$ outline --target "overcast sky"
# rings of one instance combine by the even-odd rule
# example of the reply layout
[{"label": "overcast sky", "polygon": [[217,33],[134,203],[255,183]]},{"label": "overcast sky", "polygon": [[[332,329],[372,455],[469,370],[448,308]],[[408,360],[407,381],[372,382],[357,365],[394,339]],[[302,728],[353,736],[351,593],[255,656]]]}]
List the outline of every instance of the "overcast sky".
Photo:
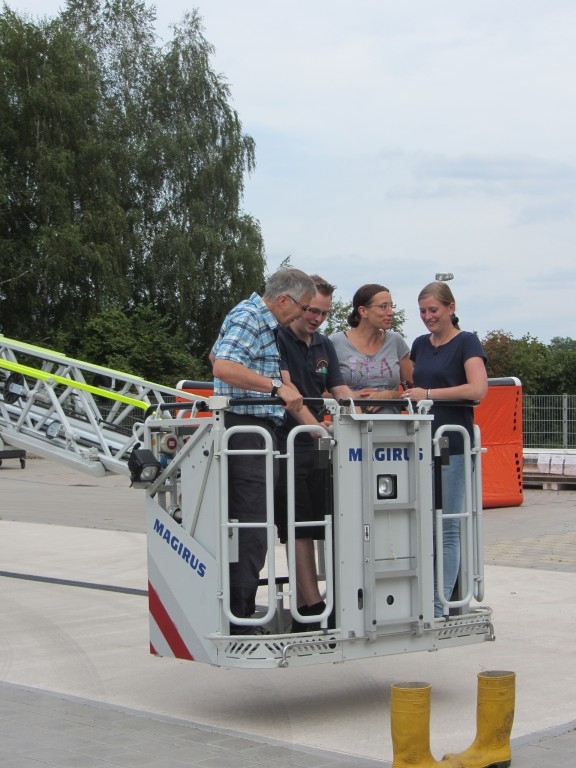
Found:
[{"label": "overcast sky", "polygon": [[[389,287],[397,304],[407,312],[406,331],[409,341],[424,331],[417,311],[417,293],[438,272],[454,272],[453,288],[462,327],[483,335],[492,330],[505,330],[517,338],[529,333],[546,343],[556,336],[576,337],[576,43],[576,1],[567,0],[299,0],[281,3],[273,0],[167,0],[156,4],[159,34],[169,39],[168,25],[179,21],[186,10],[195,6],[203,19],[206,39],[216,47],[212,67],[226,78],[244,129],[256,140],[257,169],[247,181],[243,208],[261,222],[270,272],[289,255],[293,265],[337,283],[337,296],[347,301],[361,284],[375,281]],[[33,15],[55,15],[63,4],[54,0],[11,0],[9,7]]]}]

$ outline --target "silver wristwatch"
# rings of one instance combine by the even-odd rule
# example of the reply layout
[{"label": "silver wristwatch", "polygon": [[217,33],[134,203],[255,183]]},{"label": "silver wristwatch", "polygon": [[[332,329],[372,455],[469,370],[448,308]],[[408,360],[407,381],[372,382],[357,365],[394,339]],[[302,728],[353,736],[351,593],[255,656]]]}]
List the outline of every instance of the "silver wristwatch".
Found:
[{"label": "silver wristwatch", "polygon": [[274,378],[270,380],[272,384],[272,389],[270,395],[272,397],[276,396],[277,393],[279,389],[283,384],[283,381],[280,379]]}]

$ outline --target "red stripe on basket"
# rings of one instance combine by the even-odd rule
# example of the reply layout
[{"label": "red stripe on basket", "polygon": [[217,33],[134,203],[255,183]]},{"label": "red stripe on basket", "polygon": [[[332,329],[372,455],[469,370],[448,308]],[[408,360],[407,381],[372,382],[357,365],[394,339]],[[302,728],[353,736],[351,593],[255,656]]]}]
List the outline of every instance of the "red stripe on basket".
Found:
[{"label": "red stripe on basket", "polygon": [[151,614],[175,657],[187,660],[194,660],[194,658],[184,641],[157,593],[149,581],[148,593],[149,597],[149,609]]}]

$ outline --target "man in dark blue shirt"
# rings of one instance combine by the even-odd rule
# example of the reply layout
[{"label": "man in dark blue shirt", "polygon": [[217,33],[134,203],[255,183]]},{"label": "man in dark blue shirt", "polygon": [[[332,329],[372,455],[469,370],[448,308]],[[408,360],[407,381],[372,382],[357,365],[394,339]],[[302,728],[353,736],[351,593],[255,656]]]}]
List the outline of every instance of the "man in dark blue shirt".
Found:
[{"label": "man in dark blue shirt", "polygon": [[[311,275],[316,287],[316,293],[307,310],[288,326],[280,329],[278,335],[283,381],[293,384],[305,398],[322,398],[327,391],[334,399],[353,398],[353,392],[344,384],[335,350],[331,341],[317,330],[330,313],[334,287],[318,276]],[[330,513],[330,481],[327,471],[315,467],[313,449],[313,434],[305,433],[297,437],[295,445],[295,522],[323,520],[325,515]],[[319,590],[313,539],[324,539],[324,527],[295,527],[297,606],[301,615],[314,615],[322,613],[326,607]],[[293,427],[301,423],[315,423],[310,418],[311,411],[319,427],[317,436],[328,436],[323,420],[323,408],[310,408],[296,413],[288,412],[285,422],[276,432],[279,450],[285,453],[288,434]],[[286,468],[284,461],[275,496],[275,512],[280,542],[287,542]],[[320,628],[319,622],[308,624],[293,621],[292,631],[309,631]]]}]

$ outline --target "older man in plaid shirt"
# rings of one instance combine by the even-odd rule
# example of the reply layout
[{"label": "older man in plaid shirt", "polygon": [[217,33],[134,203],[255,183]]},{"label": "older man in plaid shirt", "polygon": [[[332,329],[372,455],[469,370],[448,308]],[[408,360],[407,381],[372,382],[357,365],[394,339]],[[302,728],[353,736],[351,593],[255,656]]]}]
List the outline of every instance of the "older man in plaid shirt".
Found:
[{"label": "older man in plaid shirt", "polygon": [[[225,427],[258,425],[263,427],[272,435],[275,446],[274,429],[284,421],[285,409],[297,412],[303,408],[303,398],[296,388],[282,381],[276,334],[278,327],[288,325],[306,310],[316,291],[315,284],[309,276],[297,269],[281,269],[269,278],[262,298],[255,293],[232,309],[225,319],[210,355],[213,365],[215,394],[230,397],[264,397],[277,396],[284,401],[284,407],[264,404],[234,406],[225,411]],[[230,565],[230,604],[232,612],[237,618],[249,618],[254,612],[260,572],[265,562],[267,546],[265,528],[242,528],[239,533],[239,561]],[[266,485],[264,456],[236,455],[229,458],[229,516],[242,522],[264,522],[266,518]],[[252,433],[239,433],[230,438],[229,447],[236,451],[263,448],[263,438]],[[255,633],[259,628],[231,624],[230,631],[234,634]]]}]

